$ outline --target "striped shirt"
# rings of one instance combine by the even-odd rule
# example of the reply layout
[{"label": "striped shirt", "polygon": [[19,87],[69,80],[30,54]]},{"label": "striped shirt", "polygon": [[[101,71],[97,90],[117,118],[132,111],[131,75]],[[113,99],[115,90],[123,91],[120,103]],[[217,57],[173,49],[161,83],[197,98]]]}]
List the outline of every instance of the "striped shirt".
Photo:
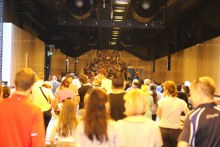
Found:
[{"label": "striped shirt", "polygon": [[220,133],[219,129],[220,121],[220,106],[218,106],[214,103],[206,103],[208,104],[203,104],[198,107],[190,113],[187,117],[185,121],[183,130],[180,136],[179,137],[178,141],[184,141],[188,143],[191,147],[216,147],[220,146]]}]

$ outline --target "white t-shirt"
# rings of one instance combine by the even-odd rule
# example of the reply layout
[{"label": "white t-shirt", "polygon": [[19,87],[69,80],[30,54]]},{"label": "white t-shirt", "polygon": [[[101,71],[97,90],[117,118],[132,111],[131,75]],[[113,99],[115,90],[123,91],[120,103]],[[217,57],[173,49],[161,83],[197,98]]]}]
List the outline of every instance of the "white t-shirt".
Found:
[{"label": "white t-shirt", "polygon": [[162,140],[161,134],[159,128],[155,122],[145,116],[141,115],[137,116],[130,116],[118,121],[117,124],[117,129],[119,136],[121,136],[123,143],[122,143],[124,147],[161,147],[163,143]]},{"label": "white t-shirt", "polygon": [[94,140],[92,141],[85,135],[84,130],[84,125],[83,121],[80,121],[77,127],[76,132],[76,142],[80,144],[83,147],[119,147],[121,143],[119,142],[120,140],[121,139],[117,136],[116,131],[116,124],[113,120],[109,120],[108,123],[108,131],[107,129],[108,138],[109,140],[105,142],[101,143],[97,140],[94,137]]},{"label": "white t-shirt", "polygon": [[180,122],[181,112],[183,112],[187,107],[187,105],[185,101],[175,97],[174,98],[170,97],[164,97],[166,98],[162,98],[159,102],[158,100],[158,106],[161,110],[162,111],[161,118],[159,124],[160,127],[166,128],[179,129],[181,126]]}]

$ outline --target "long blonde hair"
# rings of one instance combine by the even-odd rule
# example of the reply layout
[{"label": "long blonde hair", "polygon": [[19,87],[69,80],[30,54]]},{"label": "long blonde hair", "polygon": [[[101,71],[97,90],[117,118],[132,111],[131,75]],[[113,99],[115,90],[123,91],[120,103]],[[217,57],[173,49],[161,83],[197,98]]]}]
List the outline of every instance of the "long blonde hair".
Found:
[{"label": "long blonde hair", "polygon": [[58,127],[57,129],[59,136],[66,137],[70,135],[74,135],[73,134],[78,123],[76,116],[76,103],[71,99],[67,98],[63,103],[60,115],[59,114]]}]

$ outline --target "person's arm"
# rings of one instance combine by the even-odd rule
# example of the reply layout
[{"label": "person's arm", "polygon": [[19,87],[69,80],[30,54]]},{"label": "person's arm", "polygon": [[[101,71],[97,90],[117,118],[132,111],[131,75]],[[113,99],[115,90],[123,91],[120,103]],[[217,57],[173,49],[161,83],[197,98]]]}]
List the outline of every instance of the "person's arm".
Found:
[{"label": "person's arm", "polygon": [[53,106],[54,110],[57,110],[58,106],[59,100],[58,94],[55,95],[55,101],[54,99]]},{"label": "person's arm", "polygon": [[190,110],[189,109],[187,105],[186,108],[184,111],[185,115],[187,115],[188,114]]},{"label": "person's arm", "polygon": [[184,141],[179,141],[177,147],[189,147],[188,143]]},{"label": "person's arm", "polygon": [[186,116],[188,114],[190,110],[189,109],[186,102],[183,100],[182,101],[183,111],[185,114]]},{"label": "person's arm", "polygon": [[55,103],[55,99],[53,95],[52,90],[49,89],[48,91],[48,95],[49,101],[51,105],[51,106],[54,110],[56,108]]},{"label": "person's arm", "polygon": [[33,114],[32,120],[32,124],[30,132],[30,139],[31,145],[29,146],[34,147],[44,147],[45,145],[45,131],[44,124],[43,115],[42,111],[38,108]]},{"label": "person's arm", "polygon": [[161,120],[162,110],[159,106],[157,109],[157,112],[156,113],[157,115]]}]

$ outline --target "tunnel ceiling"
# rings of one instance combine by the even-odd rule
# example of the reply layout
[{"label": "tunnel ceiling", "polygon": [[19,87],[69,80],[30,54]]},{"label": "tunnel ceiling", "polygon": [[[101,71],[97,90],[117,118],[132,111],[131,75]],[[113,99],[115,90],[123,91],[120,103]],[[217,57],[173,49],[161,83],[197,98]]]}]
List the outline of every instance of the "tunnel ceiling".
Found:
[{"label": "tunnel ceiling", "polygon": [[17,0],[17,9],[19,16],[19,21],[20,27],[24,26],[23,24],[27,22],[34,25],[34,27],[38,29],[39,37],[48,45],[53,45],[67,55],[72,57],[76,57],[91,49],[106,50],[104,49],[125,50],[144,60],[153,60],[181,50],[185,48],[204,41],[219,35],[220,33],[220,19],[217,18],[220,16],[219,8],[220,4],[220,0],[133,0],[51,0]]}]

